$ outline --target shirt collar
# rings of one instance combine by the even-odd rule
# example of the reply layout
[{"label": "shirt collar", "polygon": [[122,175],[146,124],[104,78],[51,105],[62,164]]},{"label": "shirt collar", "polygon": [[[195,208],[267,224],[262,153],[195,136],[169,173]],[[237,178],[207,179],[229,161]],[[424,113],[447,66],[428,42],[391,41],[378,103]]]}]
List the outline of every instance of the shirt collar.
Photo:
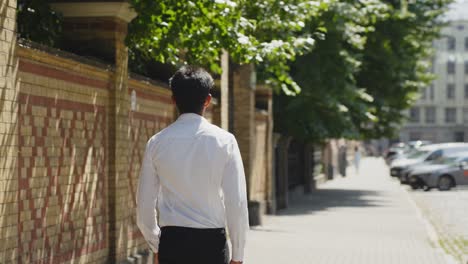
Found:
[{"label": "shirt collar", "polygon": [[203,116],[193,113],[184,113],[178,117],[177,121],[204,121],[206,120]]}]

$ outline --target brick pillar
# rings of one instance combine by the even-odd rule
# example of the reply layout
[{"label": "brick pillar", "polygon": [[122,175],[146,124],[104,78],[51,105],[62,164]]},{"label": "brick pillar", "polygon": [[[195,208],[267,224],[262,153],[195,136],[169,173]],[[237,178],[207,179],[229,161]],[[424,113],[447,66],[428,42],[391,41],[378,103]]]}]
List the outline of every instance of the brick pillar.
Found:
[{"label": "brick pillar", "polygon": [[[116,65],[114,77],[114,85],[111,90],[109,109],[109,127],[114,129],[110,130],[109,141],[109,166],[109,207],[114,209],[111,216],[112,224],[109,231],[109,241],[115,241],[115,253],[109,255],[119,260],[125,259],[131,252],[126,253],[130,245],[128,236],[131,223],[131,218],[135,214],[135,210],[127,210],[134,207],[134,202],[131,195],[128,195],[128,187],[130,183],[127,174],[130,169],[129,164],[131,154],[130,147],[131,138],[129,132],[129,124],[130,100],[128,90],[128,52],[127,48],[124,44],[126,33],[116,33],[115,45],[116,49]],[[112,261],[116,261],[111,258]]]},{"label": "brick pillar", "polygon": [[65,45],[72,51],[80,55],[93,56],[107,61],[115,65],[112,81],[109,88],[109,102],[107,112],[108,131],[107,154],[108,169],[107,182],[107,192],[108,210],[107,219],[108,231],[109,263],[115,263],[127,259],[130,255],[138,253],[138,245],[131,237],[135,229],[134,222],[135,208],[134,190],[129,191],[133,177],[129,177],[131,155],[130,150],[131,134],[129,134],[131,105],[128,89],[128,49],[125,45],[128,23],[137,15],[126,1],[104,2],[96,2],[88,1],[83,3],[73,2],[69,3],[64,1],[52,5],[54,9],[60,11],[64,16]]},{"label": "brick pillar", "polygon": [[238,142],[244,165],[247,183],[249,186],[250,178],[252,174],[252,166],[251,162],[253,158],[254,152],[255,128],[255,87],[252,87],[251,77],[254,70],[252,65],[241,65],[233,69],[233,85],[234,119],[233,130]]},{"label": "brick pillar", "polygon": [[16,79],[17,73],[16,44],[16,0],[2,0],[0,3],[0,262],[4,263],[16,262],[19,255],[17,248],[18,248],[19,218],[19,201],[20,195],[18,192],[19,179],[18,166],[18,151],[22,151],[18,148],[18,131],[17,126],[18,120],[17,83]]},{"label": "brick pillar", "polygon": [[266,189],[267,193],[266,202],[267,213],[272,211],[270,209],[276,207],[275,185],[274,171],[273,163],[274,159],[273,134],[273,129],[274,125],[273,120],[273,101],[272,92],[268,97],[268,117],[267,140],[267,154],[266,152],[267,158],[266,167],[267,175],[267,184]]},{"label": "brick pillar", "polygon": [[233,118],[233,124],[230,128],[234,133],[238,142],[243,161],[246,178],[249,203],[249,216],[251,225],[256,225],[260,223],[260,204],[254,201],[250,201],[251,193],[251,178],[253,175],[253,168],[252,163],[254,159],[255,147],[255,85],[253,77],[255,73],[253,65],[248,64],[246,65],[241,65],[231,66],[232,86],[232,100],[233,104],[232,108],[234,113]]},{"label": "brick pillar", "polygon": [[65,45],[66,49],[82,56],[92,56],[111,63],[116,63],[118,59],[117,54],[118,47],[120,42],[116,40],[122,36],[127,34],[127,25],[136,15],[127,2],[122,0],[108,1],[81,1],[72,2],[64,0],[57,0],[51,5],[54,9],[60,11],[64,16],[63,28]]},{"label": "brick pillar", "polygon": [[278,181],[278,185],[276,186],[278,195],[277,194],[277,199],[276,203],[277,205],[277,209],[283,209],[288,207],[289,203],[288,194],[289,196],[288,165],[288,152],[290,143],[292,138],[288,136],[282,136],[278,141],[278,149],[277,156],[276,160],[278,168],[277,173]]},{"label": "brick pillar", "polygon": [[271,146],[272,151],[271,160],[271,177],[270,188],[269,193],[271,197],[267,203],[267,214],[276,214],[278,207],[278,201],[279,175],[280,177],[279,168],[279,140],[282,136],[278,133],[273,133],[272,137]]},{"label": "brick pillar", "polygon": [[222,72],[220,84],[220,101],[218,105],[219,113],[219,126],[225,130],[229,130],[229,54],[224,50],[221,56],[221,64]]},{"label": "brick pillar", "polygon": [[338,151],[337,142],[335,139],[331,139],[324,145],[323,154],[322,152],[325,169],[325,176],[326,174],[328,180],[332,179],[337,175],[338,171]]},{"label": "brick pillar", "polygon": [[262,212],[266,211],[266,213],[272,214],[275,212],[276,204],[275,181],[274,168],[274,155],[275,145],[273,133],[273,92],[271,87],[264,85],[257,85],[256,92],[256,106],[257,110],[261,110],[266,111],[267,115],[266,141],[265,148],[265,198],[264,196],[265,201],[264,210]]},{"label": "brick pillar", "polygon": [[219,126],[220,126],[220,110],[219,101],[216,99],[218,98],[212,98],[212,100],[210,104],[206,110],[205,109],[204,117],[213,124]]},{"label": "brick pillar", "polygon": [[313,143],[306,143],[304,147],[304,175],[305,179],[304,184],[304,193],[308,194],[312,192],[315,188],[314,171],[314,150]]}]

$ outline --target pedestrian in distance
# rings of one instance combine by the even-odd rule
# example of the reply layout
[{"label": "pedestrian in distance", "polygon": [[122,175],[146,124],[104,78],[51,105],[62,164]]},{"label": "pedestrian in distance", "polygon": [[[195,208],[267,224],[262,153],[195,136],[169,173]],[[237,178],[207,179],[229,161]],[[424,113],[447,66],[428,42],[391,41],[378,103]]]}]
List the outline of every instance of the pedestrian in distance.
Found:
[{"label": "pedestrian in distance", "polygon": [[[137,224],[149,246],[154,253],[156,264],[239,264],[243,262],[246,235],[249,228],[245,176],[239,148],[235,137],[226,131],[208,122],[203,115],[211,100],[210,90],[214,87],[214,82],[210,74],[201,68],[185,66],[177,71],[169,81],[173,100],[180,114],[176,121],[169,126],[150,138],[147,144],[140,175],[137,196]],[[227,241],[226,226],[232,246],[231,257]]]},{"label": "pedestrian in distance", "polygon": [[359,147],[357,146],[355,146],[354,161],[355,168],[356,172],[356,174],[359,174],[359,170],[361,157],[361,153]]},{"label": "pedestrian in distance", "polygon": [[339,147],[338,155],[339,153],[339,160],[338,164],[339,166],[339,170],[340,174],[344,177],[346,176],[347,160],[347,149],[346,145],[343,145]]}]

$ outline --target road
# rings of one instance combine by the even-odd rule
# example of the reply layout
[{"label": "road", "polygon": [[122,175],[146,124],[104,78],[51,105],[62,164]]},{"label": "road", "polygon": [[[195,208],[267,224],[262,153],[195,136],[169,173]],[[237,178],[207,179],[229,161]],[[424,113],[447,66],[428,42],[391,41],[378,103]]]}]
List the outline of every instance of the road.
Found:
[{"label": "road", "polygon": [[454,263],[444,254],[444,250],[437,246],[435,232],[424,218],[406,190],[388,176],[387,168],[381,159],[369,158],[362,161],[360,175],[348,172],[349,177],[336,179],[325,184],[311,194],[297,199],[288,209],[281,211],[279,215],[265,217],[263,226],[251,230],[249,234],[245,263],[260,264],[365,264],[431,264]]}]

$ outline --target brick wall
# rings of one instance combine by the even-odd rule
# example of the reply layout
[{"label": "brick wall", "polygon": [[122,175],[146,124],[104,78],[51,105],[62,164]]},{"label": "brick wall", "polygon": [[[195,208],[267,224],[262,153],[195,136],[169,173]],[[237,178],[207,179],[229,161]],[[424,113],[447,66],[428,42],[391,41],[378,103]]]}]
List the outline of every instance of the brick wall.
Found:
[{"label": "brick wall", "polygon": [[[13,44],[17,51],[13,55],[17,60],[17,76],[9,72],[0,78],[9,84],[2,86],[0,138],[2,142],[0,161],[0,210],[0,262],[38,263],[43,262],[60,263],[72,260],[83,263],[105,263],[112,257],[116,263],[148,248],[138,229],[135,220],[135,197],[141,161],[147,140],[174,120],[175,111],[170,99],[170,92],[164,85],[143,80],[131,79],[123,83],[125,94],[112,95],[118,70],[111,67],[61,52]],[[109,139],[116,135],[115,145],[111,145]],[[117,157],[114,162],[109,162],[110,157]],[[113,105],[120,108],[114,112]],[[109,168],[113,163],[116,169]]]},{"label": "brick wall", "polygon": [[219,110],[219,106],[218,102],[219,101],[214,98],[213,98],[211,103],[206,110],[204,114],[204,117],[210,122],[218,126],[220,126]]},{"label": "brick wall", "polygon": [[89,65],[31,48],[18,47],[19,68],[18,75],[19,84],[18,93],[19,106],[18,110],[19,174],[18,181],[20,202],[18,208],[18,251],[20,255],[20,262],[27,263],[44,260],[57,262],[65,262],[73,259],[86,262],[102,261],[106,259],[108,253],[107,224],[109,220],[107,202],[108,152],[107,137],[108,133],[107,120],[107,109],[111,72],[100,67]]},{"label": "brick wall", "polygon": [[116,208],[119,224],[119,232],[124,236],[119,236],[119,246],[127,257],[148,248],[136,224],[135,205],[137,187],[141,164],[147,142],[150,137],[173,122],[174,118],[175,110],[172,104],[170,90],[163,87],[163,85],[145,80],[130,79],[128,92],[130,100],[130,106],[133,99],[135,105],[129,109],[127,131],[129,139],[128,149],[127,171],[125,177],[119,178],[119,188],[117,208]]},{"label": "brick wall", "polygon": [[[171,93],[166,85],[142,78],[133,78],[116,81],[118,75],[128,76],[126,69],[118,69],[70,54],[42,47],[24,41],[19,45],[14,43],[16,51],[13,56],[17,62],[16,75],[11,77],[11,91],[3,90],[2,105],[2,152],[1,197],[0,262],[40,263],[45,262],[59,263],[73,261],[88,263],[120,262],[135,254],[141,253],[149,248],[136,226],[135,211],[135,198],[140,167],[147,140],[174,120],[176,112],[170,98]],[[264,201],[266,189],[266,157],[268,117],[260,112],[257,119],[256,135],[259,139],[255,152],[256,175],[254,188],[259,200]],[[213,121],[217,105],[215,100],[206,112],[207,120]]]},{"label": "brick wall", "polygon": [[18,111],[16,91],[16,74],[17,60],[15,59],[16,39],[15,34],[16,0],[2,0],[0,3],[0,262],[5,263],[13,263],[18,256],[18,236],[17,223],[19,219],[18,208],[19,204],[18,199],[18,168],[17,164],[18,156],[17,152],[18,146],[18,132],[17,121]]},{"label": "brick wall", "polygon": [[[115,68],[110,66],[74,55],[24,42],[16,43],[15,25],[16,0],[8,0],[0,2],[0,225],[0,263],[59,263],[68,262],[91,263],[118,263],[148,248],[136,225],[135,212],[135,197],[141,162],[147,140],[174,120],[176,113],[170,98],[170,92],[166,85],[142,78],[128,78],[128,51],[124,44],[126,31],[120,20],[111,20],[122,29],[113,34],[110,41],[115,41]],[[271,115],[266,120],[262,114],[255,126],[254,92],[249,90],[245,80],[241,81],[240,74],[235,82],[240,84],[236,88],[238,106],[236,134],[240,144],[247,171],[255,170],[258,177],[248,172],[247,176],[255,181],[251,194],[257,195],[259,200],[264,201],[268,171],[268,143],[271,136]],[[215,101],[205,115],[212,122],[220,124],[220,105]],[[257,145],[254,144],[256,136],[260,139]]]}]

